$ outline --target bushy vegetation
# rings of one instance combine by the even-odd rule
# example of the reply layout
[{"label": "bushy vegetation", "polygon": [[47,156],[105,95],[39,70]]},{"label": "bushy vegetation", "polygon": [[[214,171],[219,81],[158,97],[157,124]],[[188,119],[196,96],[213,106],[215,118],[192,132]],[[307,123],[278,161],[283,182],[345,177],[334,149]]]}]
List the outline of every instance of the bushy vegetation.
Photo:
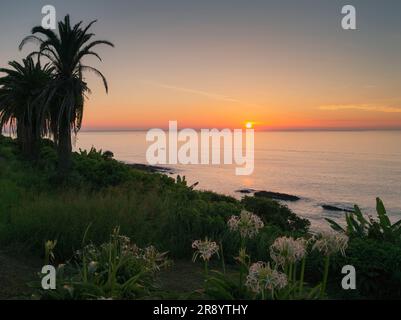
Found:
[{"label": "bushy vegetation", "polygon": [[[145,248],[152,246],[158,252],[167,252],[170,259],[190,259],[193,253],[192,244],[194,240],[208,238],[216,242],[220,257],[219,270],[210,270],[206,287],[201,290],[205,298],[216,298],[229,294],[233,297],[263,298],[245,289],[246,278],[250,271],[250,267],[258,261],[264,261],[264,265],[258,265],[263,272],[276,268],[269,249],[280,238],[304,239],[308,253],[301,282],[302,261],[298,261],[291,271],[282,269],[277,270],[294,279],[292,287],[274,294],[273,299],[292,299],[321,298],[321,285],[325,282],[324,297],[357,298],[370,298],[399,297],[401,284],[401,260],[400,243],[395,226],[393,235],[381,232],[354,232],[357,228],[353,222],[353,229],[332,225],[349,238],[345,255],[334,253],[327,259],[322,259],[322,254],[312,248],[312,239],[317,240],[309,231],[309,222],[297,216],[286,207],[273,200],[258,198],[246,197],[241,201],[211,192],[197,191],[187,185],[184,178],[174,179],[165,175],[144,172],[114,160],[111,153],[93,150],[73,153],[71,171],[67,179],[60,180],[57,168],[57,154],[52,141],[41,140],[38,161],[30,162],[23,157],[15,140],[1,136],[0,141],[0,246],[17,245],[36,255],[43,255],[43,246],[49,240],[56,241],[54,263],[66,263],[65,276],[61,281],[81,283],[77,287],[87,288],[79,274],[83,267],[83,256],[77,256],[77,250],[85,252],[82,242],[83,234],[97,254],[89,259],[102,264],[104,253],[110,243],[110,236],[116,226],[120,226],[120,232],[130,238],[138,247]],[[148,290],[142,291],[108,291],[104,278],[94,278],[96,288],[77,290],[72,297],[68,290],[55,293],[63,298],[107,297],[134,298],[163,295],[157,288],[151,277],[146,277]],[[252,220],[258,231],[248,238],[232,230],[244,212],[253,212],[260,220]],[[357,271],[357,291],[346,292],[340,288],[342,275],[340,270],[344,264],[354,265]],[[119,280],[118,288],[137,273],[131,272]],[[223,271],[226,265],[237,270],[228,274]],[[304,283],[304,291],[299,292],[300,283]],[[370,221],[371,226],[375,221],[381,226],[380,219]],[[378,201],[381,216],[384,208]],[[264,292],[262,297],[271,297],[270,293]],[[241,291],[238,278],[241,272]],[[219,285],[227,289],[224,293]],[[386,219],[381,218],[387,227]],[[69,266],[68,261],[75,262]]]},{"label": "bushy vegetation", "polygon": [[[233,198],[213,193],[193,190],[183,183],[161,174],[150,174],[136,170],[109,157],[105,157],[103,152],[94,149],[73,154],[73,168],[68,179],[59,183],[57,172],[56,155],[48,140],[44,142],[40,152],[45,157],[39,160],[39,165],[33,166],[18,157],[18,150],[15,142],[7,138],[2,138],[0,153],[3,158],[0,169],[2,173],[0,183],[3,198],[2,205],[8,210],[2,210],[0,239],[4,244],[19,242],[40,253],[43,242],[49,239],[60,239],[57,251],[61,258],[68,257],[74,248],[79,247],[82,235],[88,224],[93,223],[89,235],[93,241],[100,243],[106,240],[113,226],[120,225],[123,233],[138,241],[140,245],[158,244],[161,250],[168,250],[174,257],[182,257],[191,255],[190,243],[195,239],[210,236],[223,242],[227,252],[232,254],[240,239],[226,230],[226,222],[231,215],[239,214],[242,209],[251,209],[252,203],[251,198],[242,203]],[[279,224],[277,220],[265,221],[267,227],[249,244],[257,252],[261,238],[264,242],[273,235],[287,234],[292,220],[285,223],[281,217]],[[269,205],[258,209],[262,216],[278,216],[275,212],[290,213],[287,208],[274,201],[267,200]],[[308,228],[303,228],[298,232],[305,233]]]},{"label": "bushy vegetation", "polygon": [[308,231],[310,224],[309,220],[301,218],[291,211],[288,207],[281,205],[277,205],[277,201],[268,198],[258,197],[245,197],[242,201],[245,206],[249,211],[253,212],[261,217],[265,223],[275,225],[286,231],[301,232],[305,233]]},{"label": "bushy vegetation", "polygon": [[[333,229],[349,236],[351,241],[347,253],[347,257],[338,257],[335,265],[337,268],[345,264],[354,265],[357,269],[357,283],[358,291],[362,296],[372,298],[401,298],[401,220],[392,224],[388,216],[384,205],[380,198],[376,198],[376,204],[377,218],[367,217],[363,215],[359,207],[355,205],[355,213],[346,214],[346,227],[341,226],[329,219],[327,219]],[[342,275],[338,275],[334,278],[337,279]]]},{"label": "bushy vegetation", "polygon": [[367,220],[357,205],[354,206],[355,213],[346,213],[346,228],[342,227],[333,220],[326,218],[326,219],[334,230],[347,234],[351,237],[365,239],[373,239],[379,241],[397,242],[401,241],[401,220],[393,224],[391,222],[381,199],[377,198],[376,201],[377,220],[370,216]]}]

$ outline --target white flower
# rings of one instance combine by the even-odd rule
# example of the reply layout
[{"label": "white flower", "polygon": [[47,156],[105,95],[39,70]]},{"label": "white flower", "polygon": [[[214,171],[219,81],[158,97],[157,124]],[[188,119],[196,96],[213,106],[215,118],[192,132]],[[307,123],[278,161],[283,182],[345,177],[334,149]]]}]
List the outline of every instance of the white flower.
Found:
[{"label": "white flower", "polygon": [[252,238],[257,235],[260,229],[264,227],[262,220],[256,215],[252,213],[246,211],[242,211],[240,216],[231,216],[228,222],[228,226],[231,231],[239,231],[242,238]]},{"label": "white flower", "polygon": [[341,252],[342,255],[345,256],[345,251],[348,246],[348,237],[343,234],[335,232],[328,232],[320,234],[320,235],[315,242],[313,246],[313,249],[318,251],[327,256]]},{"label": "white flower", "polygon": [[204,241],[198,240],[194,241],[192,244],[192,248],[197,250],[196,251],[193,257],[193,261],[195,261],[199,254],[204,261],[209,261],[211,257],[215,254],[219,254],[218,253],[219,248],[216,242],[210,241],[206,238]]},{"label": "white flower", "polygon": [[249,269],[249,273],[245,284],[250,290],[256,293],[260,293],[264,290],[282,289],[288,284],[287,280],[287,276],[283,273],[271,268],[269,263],[258,262],[251,265]]},{"label": "white flower", "polygon": [[148,246],[143,250],[143,254],[142,258],[149,269],[154,272],[159,271],[161,267],[168,265],[168,262],[166,256],[167,253],[161,253],[153,246]]},{"label": "white flower", "polygon": [[288,264],[292,264],[298,261],[302,260],[306,253],[306,240],[301,238],[297,239],[296,240],[290,237],[281,237],[277,238],[270,248],[270,255],[273,261],[279,266],[284,267]]},{"label": "white flower", "polygon": [[97,266],[99,264],[95,261],[91,261],[88,265],[88,269],[89,273],[93,273],[97,270]]}]

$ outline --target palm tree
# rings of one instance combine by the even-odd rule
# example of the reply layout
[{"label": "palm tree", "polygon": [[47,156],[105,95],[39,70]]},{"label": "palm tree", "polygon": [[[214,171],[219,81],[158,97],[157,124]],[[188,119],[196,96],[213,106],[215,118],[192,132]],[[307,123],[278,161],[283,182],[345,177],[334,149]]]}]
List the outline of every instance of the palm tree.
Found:
[{"label": "palm tree", "polygon": [[42,89],[48,85],[52,77],[53,68],[48,64],[42,67],[39,61],[36,64],[30,56],[21,64],[16,61],[9,62],[10,69],[0,67],[0,72],[5,73],[0,79],[0,128],[3,129],[8,124],[17,135],[17,140],[21,148],[24,155],[31,157],[37,156],[39,138],[45,131],[44,119],[39,116],[38,112],[41,102],[40,97]]},{"label": "palm tree", "polygon": [[93,21],[85,27],[82,26],[82,21],[71,27],[70,18],[67,14],[64,20],[58,23],[58,34],[51,30],[39,26],[32,28],[32,35],[26,37],[20,44],[20,51],[27,42],[35,42],[39,44],[39,49],[31,53],[30,56],[36,55],[41,58],[44,57],[48,59],[55,69],[55,74],[53,82],[43,90],[43,96],[47,98],[43,107],[42,114],[50,113],[49,129],[52,134],[57,145],[59,158],[59,169],[61,174],[65,174],[71,166],[71,154],[72,150],[71,137],[72,130],[75,134],[80,130],[83,116],[84,102],[86,95],[90,90],[83,78],[83,73],[87,71],[92,72],[102,79],[107,94],[108,86],[106,79],[102,73],[95,68],[83,64],[83,58],[89,56],[93,56],[101,60],[100,56],[92,50],[95,46],[102,45],[114,46],[111,42],[103,40],[90,41],[96,35],[88,31],[97,20]]}]

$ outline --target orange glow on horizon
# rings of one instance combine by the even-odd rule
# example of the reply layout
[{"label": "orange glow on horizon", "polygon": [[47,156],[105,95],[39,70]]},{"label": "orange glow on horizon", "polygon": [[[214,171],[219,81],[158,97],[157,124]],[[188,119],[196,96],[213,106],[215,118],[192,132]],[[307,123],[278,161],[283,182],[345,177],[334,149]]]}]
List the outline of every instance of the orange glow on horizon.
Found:
[{"label": "orange glow on horizon", "polygon": [[245,126],[247,130],[248,129],[253,129],[254,125],[254,123],[252,122],[246,122]]}]

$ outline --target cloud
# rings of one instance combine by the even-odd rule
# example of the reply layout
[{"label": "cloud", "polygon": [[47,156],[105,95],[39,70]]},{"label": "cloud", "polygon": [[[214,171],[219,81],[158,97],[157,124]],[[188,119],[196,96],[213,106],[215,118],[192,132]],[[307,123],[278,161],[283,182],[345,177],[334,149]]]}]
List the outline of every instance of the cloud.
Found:
[{"label": "cloud", "polygon": [[350,110],[354,110],[365,111],[373,112],[394,113],[401,113],[401,108],[396,107],[384,106],[379,106],[364,104],[351,104],[349,105],[328,105],[320,106],[319,109],[322,110],[331,111]]},{"label": "cloud", "polygon": [[200,90],[182,87],[164,84],[150,81],[141,81],[145,84],[146,84],[170,90],[198,95],[207,97],[216,100],[230,102],[248,106],[258,106],[256,105],[245,102],[239,100],[231,97],[219,94],[209,92]]}]

